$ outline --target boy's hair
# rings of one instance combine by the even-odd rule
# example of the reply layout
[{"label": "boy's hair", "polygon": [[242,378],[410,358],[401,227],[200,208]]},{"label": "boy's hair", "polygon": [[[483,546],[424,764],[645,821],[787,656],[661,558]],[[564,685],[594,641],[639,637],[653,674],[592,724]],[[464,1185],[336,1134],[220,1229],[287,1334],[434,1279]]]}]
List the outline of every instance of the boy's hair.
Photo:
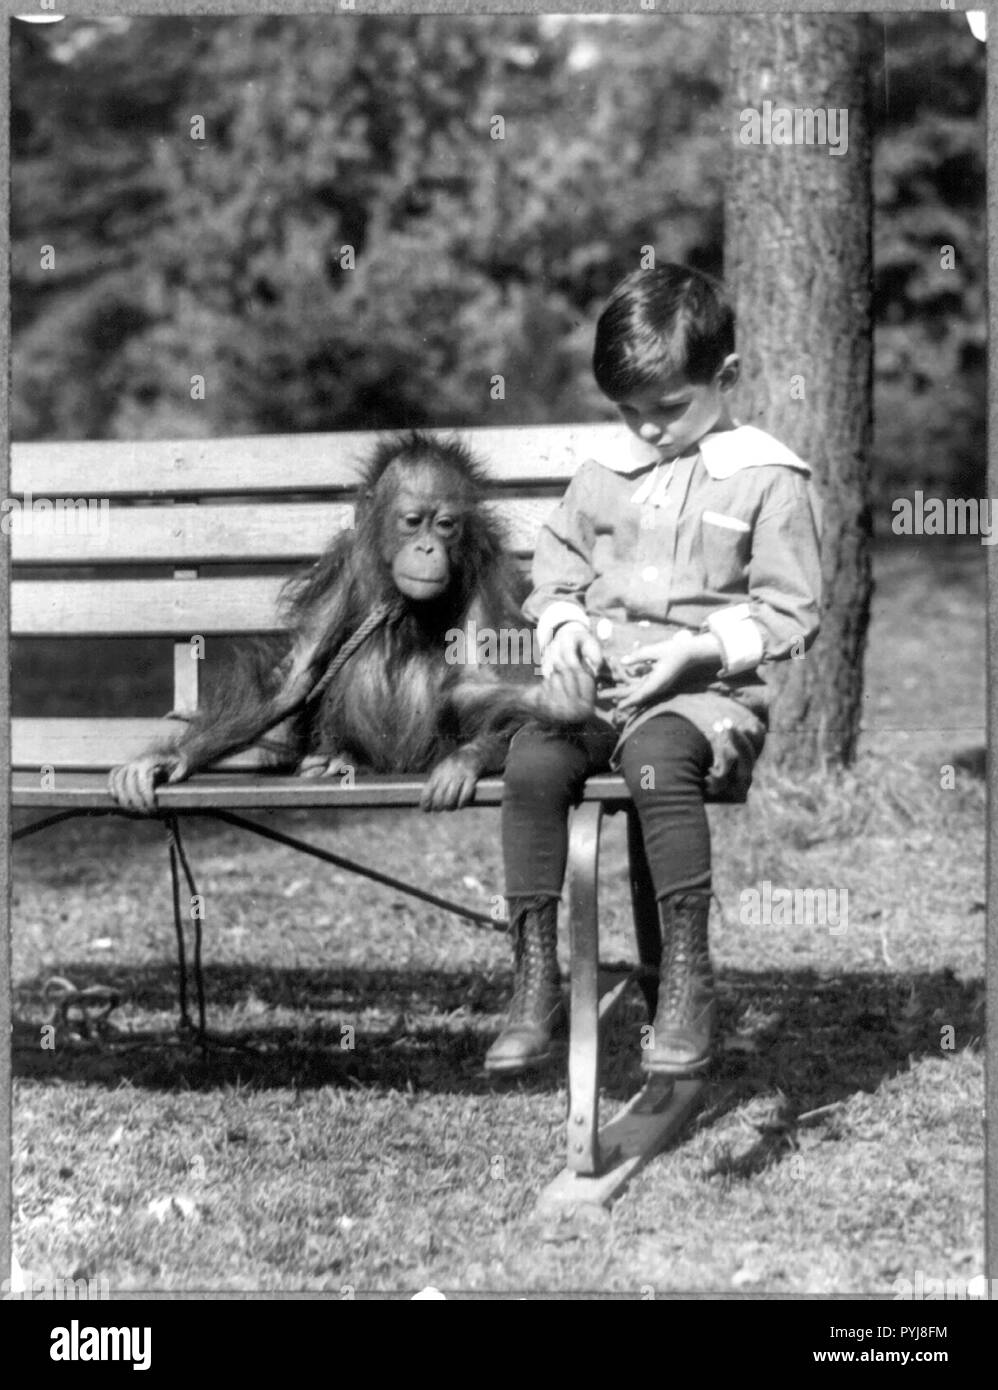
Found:
[{"label": "boy's hair", "polygon": [[634,271],[615,287],[597,322],[593,362],[594,377],[601,391],[612,400],[623,400],[641,390],[651,389],[668,377],[678,373],[694,384],[708,384],[734,347],[734,313],[719,282],[697,271],[675,264],[667,264],[651,269]]}]

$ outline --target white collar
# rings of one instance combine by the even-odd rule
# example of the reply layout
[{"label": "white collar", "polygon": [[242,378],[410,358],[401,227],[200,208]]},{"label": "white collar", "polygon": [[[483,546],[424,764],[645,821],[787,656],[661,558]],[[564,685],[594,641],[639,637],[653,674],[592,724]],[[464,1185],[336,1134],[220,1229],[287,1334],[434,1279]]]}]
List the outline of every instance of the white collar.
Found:
[{"label": "white collar", "polygon": [[[736,424],[733,429],[709,434],[700,441],[699,454],[708,473],[715,479],[724,479],[747,467],[770,465],[787,466],[810,476],[811,467],[786,446],[765,431],[753,426]],[[659,451],[624,428],[626,435],[614,436],[601,448],[598,462],[615,473],[629,475],[639,473],[659,461]]]},{"label": "white collar", "polygon": [[734,429],[707,435],[700,443],[700,455],[707,470],[714,479],[723,479],[747,467],[774,465],[789,467],[810,476],[811,467],[790,449],[765,431],[751,425],[737,425]]}]

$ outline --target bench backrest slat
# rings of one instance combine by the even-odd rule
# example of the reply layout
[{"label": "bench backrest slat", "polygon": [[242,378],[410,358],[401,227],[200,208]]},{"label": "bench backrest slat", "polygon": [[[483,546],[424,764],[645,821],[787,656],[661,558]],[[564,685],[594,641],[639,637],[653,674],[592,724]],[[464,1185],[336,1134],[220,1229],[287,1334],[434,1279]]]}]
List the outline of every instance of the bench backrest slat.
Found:
[{"label": "bench backrest slat", "polygon": [[14,562],[41,565],[58,564],[144,564],[185,565],[216,562],[295,562],[316,556],[337,530],[352,524],[353,508],[349,503],[300,503],[278,502],[272,505],[225,503],[171,506],[168,516],[162,506],[109,505],[105,509],[67,515],[65,527],[57,514],[32,516],[30,530],[19,527],[11,538]]},{"label": "bench backrest slat", "polygon": [[[109,504],[106,509],[66,512],[64,523],[57,512],[32,515],[29,525],[17,525],[12,536],[12,553],[15,565],[192,565],[212,563],[298,563],[316,558],[339,530],[351,526],[354,512],[351,501],[309,503],[289,502],[279,498],[269,502],[181,504],[167,510],[162,506]],[[553,496],[527,499],[500,499],[492,504],[496,516],[503,523],[510,548],[522,558],[531,554],[540,525],[553,506]]]},{"label": "bench backrest slat", "polygon": [[[378,434],[345,433],[174,441],[39,443],[13,445],[11,496],[128,497],[313,493],[335,496],[355,489],[359,463]],[[589,454],[628,444],[627,432],[620,423],[430,431],[438,435],[458,434],[480,454],[496,487],[519,491],[565,483]]]},{"label": "bench backrest slat", "polygon": [[[19,769],[37,769],[41,778],[49,767],[70,769],[76,771],[99,771],[140,755],[177,725],[154,718],[83,719],[79,718],[20,718],[13,719],[11,726],[12,765]],[[259,767],[264,758],[258,749],[250,749],[233,757],[221,765],[227,770],[244,770]]]},{"label": "bench backrest slat", "polygon": [[11,629],[13,636],[222,636],[272,632],[276,625],[276,601],[283,579],[276,577],[181,579],[80,580],[60,582],[26,581],[11,586]]}]

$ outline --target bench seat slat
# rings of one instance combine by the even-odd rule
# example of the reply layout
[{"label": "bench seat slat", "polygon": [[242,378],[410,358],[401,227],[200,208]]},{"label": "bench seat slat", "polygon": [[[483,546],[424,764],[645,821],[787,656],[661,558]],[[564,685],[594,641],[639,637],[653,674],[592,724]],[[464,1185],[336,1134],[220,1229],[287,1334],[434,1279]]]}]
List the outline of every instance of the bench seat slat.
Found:
[{"label": "bench seat slat", "polygon": [[[217,808],[237,810],[270,809],[417,808],[424,779],[418,776],[358,776],[353,787],[342,787],[336,779],[330,781],[261,774],[208,774],[182,784],[158,789],[158,804],[165,810],[196,812]],[[54,789],[39,790],[37,776],[15,771],[12,781],[12,803],[16,808],[100,810],[113,807],[102,773],[57,772]],[[609,806],[622,806],[631,801],[623,778],[608,774],[589,778],[584,790],[583,801],[600,801]],[[475,806],[498,806],[502,799],[502,778],[490,777],[478,782],[474,802]]]},{"label": "bench seat slat", "polygon": [[[353,508],[349,502],[297,503],[277,501],[264,506],[257,504],[219,503],[201,505],[110,507],[105,516],[96,513],[89,524],[84,516],[69,515],[65,522],[33,517],[30,532],[16,529],[11,536],[14,564],[134,565],[138,564],[183,565],[208,563],[301,562],[315,558],[339,531],[352,524]],[[555,505],[552,498],[499,500],[492,509],[504,526],[510,548],[521,557],[531,554],[540,526]]]},{"label": "bench seat slat", "polygon": [[[322,491],[334,496],[355,489],[359,463],[376,437],[373,433],[343,432],[174,441],[25,443],[12,446],[12,496],[110,497],[275,494]],[[590,453],[612,447],[629,448],[629,434],[621,423],[481,428],[453,431],[470,442],[487,464],[490,477],[500,484],[564,483]],[[431,431],[444,436],[452,431]]]},{"label": "bench seat slat", "polygon": [[11,630],[14,636],[171,636],[200,634],[206,636],[266,633],[277,628],[276,601],[283,581],[279,576],[254,578],[45,581],[20,581],[11,585]]},{"label": "bench seat slat", "polygon": [[[151,718],[117,719],[48,718],[38,719],[19,717],[12,721],[12,762],[15,788],[23,804],[59,805],[59,794],[88,794],[103,787],[106,769],[143,753],[174,726],[172,721]],[[351,788],[342,788],[338,778],[327,781],[280,776],[262,769],[263,754],[251,748],[221,763],[226,772],[207,774],[168,791],[171,797],[187,789],[203,806],[215,789],[239,797],[239,804],[248,804],[254,794],[263,798],[259,805],[284,804],[296,787],[309,805],[309,787],[318,791],[316,805],[353,804]],[[376,798],[365,805],[416,804],[424,779],[417,775],[388,776],[359,773],[356,780],[356,794]],[[623,778],[607,774],[588,779],[586,799],[629,798]],[[501,789],[501,778],[484,778],[479,784],[479,804],[496,804],[493,784]],[[55,768],[55,786],[42,787],[41,768]]]}]

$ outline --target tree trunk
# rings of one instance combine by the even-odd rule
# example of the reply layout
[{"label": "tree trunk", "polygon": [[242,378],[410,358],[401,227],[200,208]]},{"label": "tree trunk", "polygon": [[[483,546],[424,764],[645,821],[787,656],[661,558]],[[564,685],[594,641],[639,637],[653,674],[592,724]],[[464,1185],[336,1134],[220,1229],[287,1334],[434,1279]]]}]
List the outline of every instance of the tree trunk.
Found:
[{"label": "tree trunk", "polygon": [[[726,208],[725,278],[734,301],[743,374],[735,412],[740,420],[769,430],[811,464],[823,511],[821,636],[806,658],[768,669],[767,680],[776,687],[770,757],[788,770],[849,763],[855,753],[862,704],[862,663],[871,594],[869,472],[872,391],[870,134],[867,20],[846,14],[783,15],[773,14],[732,18],[729,83],[730,155]],[[780,109],[847,113],[825,127],[826,143],[766,143],[768,109],[770,139],[792,134]],[[807,117],[797,117],[797,140],[807,139]],[[820,115],[811,135],[821,137]]]}]

